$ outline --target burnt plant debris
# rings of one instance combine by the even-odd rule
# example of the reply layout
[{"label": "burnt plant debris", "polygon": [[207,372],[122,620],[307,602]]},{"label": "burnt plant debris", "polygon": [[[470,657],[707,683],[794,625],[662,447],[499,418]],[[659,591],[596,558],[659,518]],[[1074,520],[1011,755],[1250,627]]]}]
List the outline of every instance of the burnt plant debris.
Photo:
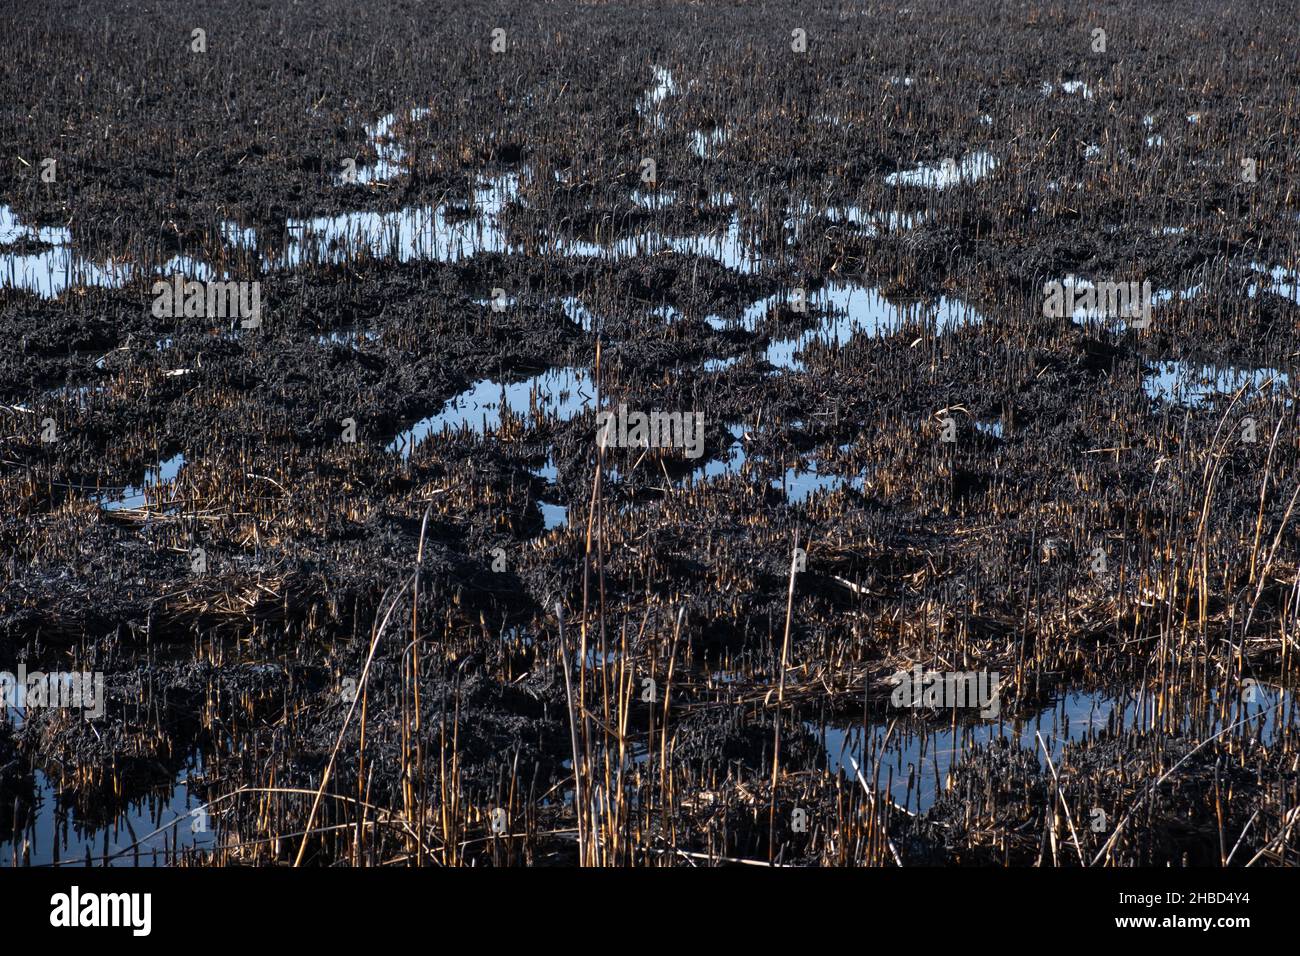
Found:
[{"label": "burnt plant debris", "polygon": [[[1126,0],[1095,9],[919,0],[903,7],[652,3],[451,6],[224,3],[0,6],[9,65],[0,80],[0,681],[34,673],[103,675],[93,709],[6,698],[0,729],[0,857],[5,864],[344,865],[1242,866],[1296,864],[1299,433],[1295,416],[1300,275],[1294,16],[1187,0],[1154,8]],[[981,674],[995,699],[907,696],[901,675]],[[602,411],[661,413],[659,442],[599,431]],[[1111,309],[1120,283],[1142,291],[1144,312]],[[1053,314],[1050,288],[1072,298]]]}]

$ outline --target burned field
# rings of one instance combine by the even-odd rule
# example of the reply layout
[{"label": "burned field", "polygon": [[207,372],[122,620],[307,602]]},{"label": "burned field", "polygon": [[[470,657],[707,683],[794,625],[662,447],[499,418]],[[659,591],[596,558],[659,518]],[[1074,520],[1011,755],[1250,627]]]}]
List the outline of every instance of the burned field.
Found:
[{"label": "burned field", "polygon": [[[1300,294],[1295,16],[1208,3],[816,5],[236,3],[2,6],[0,199],[0,673],[103,675],[94,715],[36,697],[9,702],[0,729],[0,857],[6,865],[707,865],[1268,866],[1300,860],[1296,682],[1300,437],[1295,410]],[[638,442],[636,413],[652,414],[658,441]]]}]

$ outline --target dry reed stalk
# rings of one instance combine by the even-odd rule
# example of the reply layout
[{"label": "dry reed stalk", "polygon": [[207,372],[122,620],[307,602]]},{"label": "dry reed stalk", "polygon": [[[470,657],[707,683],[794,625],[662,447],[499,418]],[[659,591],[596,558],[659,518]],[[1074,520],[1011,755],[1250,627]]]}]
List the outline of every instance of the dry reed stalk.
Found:
[{"label": "dry reed stalk", "polygon": [[[418,574],[418,568],[398,590],[373,637],[362,673],[358,682],[362,697],[364,696],[372,663],[381,638],[396,607],[403,593],[414,581]],[[354,697],[331,752],[321,783],[309,814],[306,829],[310,829],[331,775],[337,756],[351,719],[357,708],[358,698]],[[294,869],[300,865],[306,849],[307,838],[304,834],[293,864]],[[422,553],[423,545],[423,527],[418,550]]]},{"label": "dry reed stalk", "polygon": [[555,607],[558,623],[560,642],[561,663],[564,675],[570,731],[572,761],[575,789],[575,809],[577,813],[577,821],[579,852],[579,865],[584,865],[586,860],[587,833],[582,792],[582,779],[577,724],[572,687],[570,677],[570,668],[565,635],[563,609],[558,601]]},{"label": "dry reed stalk", "polygon": [[783,709],[791,627],[793,602],[798,561],[796,554],[799,546],[799,535],[797,529],[794,536],[787,594],[787,604],[779,669],[779,678],[777,708],[775,716],[774,744],[769,812],[769,861],[773,858],[775,851],[775,808],[780,758]]}]

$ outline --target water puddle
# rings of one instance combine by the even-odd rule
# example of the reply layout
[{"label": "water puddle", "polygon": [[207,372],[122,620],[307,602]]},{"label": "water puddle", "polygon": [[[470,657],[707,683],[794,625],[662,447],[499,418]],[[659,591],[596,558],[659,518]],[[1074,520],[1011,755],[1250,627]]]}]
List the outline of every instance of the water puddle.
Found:
[{"label": "water puddle", "polygon": [[724,358],[713,358],[705,360],[702,367],[704,371],[710,373],[723,371],[737,365],[742,359],[741,355]]},{"label": "water puddle", "polygon": [[[502,220],[505,209],[520,196],[520,173],[487,176],[474,190],[468,203],[425,204],[389,211],[362,210],[287,219],[281,241],[267,243],[255,228],[223,221],[219,232],[226,247],[260,256],[265,269],[288,270],[323,264],[341,264],[359,257],[454,262],[483,253],[517,253]],[[730,196],[715,194],[709,204],[734,207],[724,226],[673,236],[654,226],[600,243],[578,238],[547,237],[547,251],[565,257],[616,260],[649,256],[664,251],[713,259],[726,267],[749,275],[758,271],[763,257]],[[34,238],[51,243],[49,250],[0,256],[0,281],[52,298],[70,287],[119,286],[133,278],[131,265],[97,264],[72,251],[69,229],[23,227],[8,207],[0,207],[0,239]],[[891,174],[886,180],[892,185],[940,189],[977,180],[998,166],[991,153],[976,152],[963,158]],[[392,112],[366,128],[378,156],[374,164],[356,171],[358,183],[386,183],[403,174],[407,153],[398,140],[399,114]],[[921,213],[890,212],[870,213],[850,206],[832,214],[872,235],[916,227],[926,216]],[[637,103],[637,111],[662,127],[664,102],[679,91],[670,71],[654,66],[652,87]],[[209,265],[192,257],[177,256],[157,268],[158,276],[176,273],[201,281],[219,277]],[[638,190],[630,200],[641,208],[656,209],[678,202],[674,194]],[[727,138],[724,130],[697,131],[693,142],[698,155],[709,155]],[[797,241],[803,218],[791,214],[789,245]],[[407,112],[412,121],[429,111],[416,108]]]},{"label": "water puddle", "polygon": [[721,128],[715,128],[708,131],[694,131],[691,135],[690,140],[692,152],[701,159],[711,159],[716,155],[719,148],[726,143],[729,137],[725,130]]},{"label": "water puddle", "polygon": [[666,128],[666,120],[661,111],[662,104],[669,96],[678,94],[678,87],[670,71],[655,64],[651,69],[654,85],[637,102],[635,107],[638,115],[649,120],[656,129]]},{"label": "water puddle", "polygon": [[424,205],[387,212],[357,211],[304,219],[290,218],[285,225],[289,240],[282,252],[270,259],[272,265],[289,269],[324,263],[340,264],[361,256],[395,259],[400,262],[416,260],[454,262],[477,254],[508,251],[509,244],[499,215],[519,191],[519,175],[513,173],[491,179],[474,190],[468,217],[446,205]]},{"label": "water puddle", "polygon": [[909,186],[933,189],[945,189],[953,186],[976,182],[999,166],[996,157],[986,152],[980,151],[966,155],[959,163],[949,158],[937,164],[922,164],[913,169],[889,174],[885,178],[886,184],[892,186]]},{"label": "water puddle", "polygon": [[257,244],[257,230],[251,227],[240,227],[236,222],[225,221],[221,223],[219,231],[224,244],[235,249],[247,251],[255,251]]},{"label": "water puddle", "polygon": [[[865,489],[864,475],[840,475],[822,471],[818,461],[814,458],[786,468],[782,476],[772,478],[769,483],[770,487],[783,493],[789,505],[804,505],[814,494],[848,488],[860,492]],[[740,475],[749,457],[743,441],[747,428],[741,423],[729,423],[726,427],[733,440],[720,456],[711,459],[693,470],[689,479],[692,482],[705,482],[720,478]],[[850,446],[840,446],[842,452],[848,451]]]},{"label": "water puddle", "polygon": [[[1256,262],[1250,262],[1250,268],[1258,272],[1267,274],[1271,280],[1271,284],[1263,288],[1274,294],[1300,304],[1300,274],[1292,270],[1288,270],[1281,266],[1274,266],[1270,267]],[[1260,283],[1251,283],[1247,289],[1248,297],[1256,298],[1260,290]]]},{"label": "water puddle", "polygon": [[46,298],[56,297],[70,287],[116,287],[129,280],[130,266],[109,261],[101,265],[90,260],[73,251],[71,231],[61,227],[39,227],[22,225],[9,206],[0,205],[0,245],[23,241],[46,243],[47,248],[26,252],[12,252],[0,254],[0,286],[29,291]]},{"label": "water puddle", "polygon": [[894,211],[884,212],[869,212],[856,205],[830,207],[826,212],[826,218],[832,222],[851,224],[869,238],[878,238],[888,233],[912,230],[925,223],[930,217],[927,213]]},{"label": "water puddle", "polygon": [[152,492],[159,487],[174,482],[185,462],[184,454],[178,454],[145,471],[145,478],[141,486],[127,486],[121,495],[116,497],[100,496],[95,499],[104,510],[141,509],[147,506]]},{"label": "water puddle", "polygon": [[68,229],[61,227],[42,227],[22,225],[9,206],[0,206],[0,245],[5,245],[23,240],[38,242],[53,245],[65,245],[71,242],[71,234]]},{"label": "water puddle", "polygon": [[592,332],[596,328],[597,318],[581,299],[575,296],[570,296],[560,300],[561,309],[568,318],[586,332]]},{"label": "water puddle", "polygon": [[568,526],[569,518],[569,507],[539,499],[538,503],[543,519],[545,532]]},{"label": "water puddle", "polygon": [[[501,214],[520,195],[520,173],[488,177],[474,191],[469,204],[428,204],[387,211],[360,210],[310,217],[291,217],[285,222],[283,242],[264,246],[256,229],[223,222],[220,233],[228,247],[260,255],[265,269],[290,270],[316,265],[345,263],[358,258],[456,262],[484,253],[510,253],[520,251],[509,239]],[[652,226],[607,242],[553,236],[547,238],[547,251],[568,258],[594,258],[611,261],[650,256],[663,251],[713,259],[728,268],[747,274],[757,273],[763,257],[734,209],[724,225],[701,232],[673,235]],[[128,264],[97,264],[72,251],[67,230],[44,230],[46,235],[60,242],[52,248],[32,253],[10,253],[0,257],[0,283],[55,297],[70,288],[93,286],[118,287],[131,280],[135,270]],[[208,264],[192,257],[174,257],[156,270],[157,275],[179,274],[201,281],[221,277]],[[897,213],[865,215],[853,214],[870,234],[916,226],[918,213]],[[359,182],[381,182],[394,176],[401,157],[387,139],[375,166],[357,172]],[[971,181],[996,163],[986,154],[966,158],[954,174],[957,181]],[[630,201],[643,208],[659,209],[678,201],[672,193],[635,192]],[[911,177],[923,185],[933,178],[925,169],[898,175],[901,183]],[[16,236],[22,231],[8,211],[0,226]],[[391,126],[386,116],[375,128],[385,133]],[[943,169],[933,181],[940,189],[945,185]],[[734,205],[729,198],[716,196],[710,202]]]},{"label": "water puddle", "polygon": [[[501,215],[519,197],[521,180],[518,172],[485,177],[466,204],[428,204],[387,211],[364,210],[287,219],[282,242],[264,244],[256,229],[227,221],[220,225],[220,237],[227,247],[256,255],[260,249],[264,267],[272,269],[295,269],[317,264],[340,264],[359,257],[454,262],[479,254],[517,252],[509,240]],[[64,228],[36,228],[21,225],[9,207],[0,207],[0,242],[26,238],[49,243],[50,249],[0,256],[0,282],[52,298],[70,287],[119,286],[133,278],[130,264],[98,264],[72,251],[70,231]],[[550,252],[572,258],[621,259],[648,256],[666,250],[685,255],[711,258],[728,268],[749,274],[757,271],[762,257],[734,209],[724,226],[683,235],[669,235],[653,227],[603,244],[575,238],[550,237]],[[356,182],[367,184],[387,183],[403,174],[408,154],[398,139],[399,113],[393,112],[365,127],[377,154],[375,164],[356,170]],[[998,165],[989,153],[978,152],[956,161],[891,174],[889,184],[941,188],[978,179]],[[842,212],[844,219],[871,234],[914,228],[924,215],[916,213],[867,213],[851,207]],[[664,126],[663,103],[679,89],[668,69],[652,67],[653,85],[635,106],[658,127]],[[158,276],[176,273],[201,281],[218,277],[209,265],[195,258],[176,256],[157,269]],[[698,155],[709,156],[727,137],[725,130],[696,131],[692,144]],[[677,202],[675,194],[638,190],[630,200],[642,208],[657,209]],[[733,198],[717,193],[708,202],[734,207]],[[791,215],[792,243],[797,241],[802,219]],[[427,115],[428,109],[414,108],[406,113],[412,121]]]},{"label": "water puddle", "polygon": [[567,258],[594,258],[609,261],[646,257],[665,251],[711,259],[730,269],[746,274],[752,274],[758,271],[763,256],[753,246],[741,224],[739,214],[733,211],[725,226],[714,228],[707,232],[672,236],[653,227],[606,243],[598,243],[583,239],[551,237],[550,250]]},{"label": "water puddle", "polygon": [[503,408],[513,416],[536,422],[544,418],[566,421],[594,407],[595,390],[588,370],[580,368],[560,368],[548,370],[520,381],[505,383],[497,379],[482,379],[448,401],[440,412],[417,422],[390,442],[385,450],[400,453],[405,460],[422,441],[450,430],[465,430],[480,436],[501,428]]},{"label": "water puddle", "polygon": [[798,466],[788,468],[782,478],[773,480],[772,487],[783,491],[789,505],[805,504],[814,494],[848,488],[861,493],[864,489],[864,479],[863,475],[847,476],[820,473],[815,459]]},{"label": "water puddle", "polygon": [[1231,396],[1244,387],[1248,390],[1245,398],[1249,399],[1251,392],[1258,393],[1282,391],[1289,393],[1289,379],[1287,375],[1274,369],[1243,369],[1210,365],[1197,365],[1180,361],[1155,362],[1155,369],[1144,378],[1143,390],[1151,399],[1196,408],[1203,407],[1219,396]]},{"label": "water puddle", "polygon": [[745,431],[743,424],[731,423],[726,426],[733,440],[721,456],[707,461],[693,472],[693,480],[707,481],[724,476],[737,475],[748,458],[742,441]]},{"label": "water puddle", "polygon": [[[879,786],[898,804],[922,813],[933,805],[955,763],[970,749],[1001,738],[1035,751],[1041,767],[1047,765],[1034,734],[1041,733],[1057,767],[1064,745],[1105,731],[1162,729],[1150,693],[1136,691],[1119,693],[1074,691],[1061,696],[1053,705],[1029,720],[1005,721],[991,720],[958,727],[899,721],[892,735],[888,735],[890,720],[872,721],[865,728],[860,724],[848,727],[806,725],[807,729],[822,740],[831,772],[842,771],[854,779],[853,759],[874,788],[875,760],[880,762]],[[1242,699],[1239,712],[1229,716],[1228,724],[1249,716],[1251,733],[1261,720],[1260,738],[1266,743],[1289,721],[1294,723],[1293,701],[1278,708],[1280,691],[1256,684],[1253,703]],[[1223,726],[1207,716],[1182,713],[1180,721],[1185,730],[1209,736]],[[915,769],[910,795],[908,775]]]},{"label": "water puddle", "polygon": [[[394,135],[398,120],[397,114],[390,113],[364,128],[376,151],[377,157],[373,165],[356,169],[355,182],[362,184],[388,183],[406,172],[407,152]],[[409,120],[415,121],[427,116],[430,111],[426,108],[413,108],[408,113]],[[336,184],[350,184],[342,172],[335,176]]]},{"label": "water puddle", "polygon": [[[551,501],[545,498],[539,498],[537,502],[543,518],[543,531],[549,531],[567,526],[569,518],[569,510],[568,506]],[[554,486],[558,479],[558,469],[552,457],[548,457],[544,465],[530,469],[531,473],[547,482],[548,486]]]},{"label": "water puddle", "polygon": [[633,204],[644,209],[655,209],[674,204],[677,200],[676,194],[669,190],[654,190],[650,191],[634,190],[629,197]]},{"label": "water puddle", "polygon": [[70,806],[59,806],[57,786],[41,771],[34,773],[38,802],[22,836],[30,854],[24,862],[21,848],[8,839],[8,834],[0,836],[0,866],[13,865],[15,851],[19,854],[18,863],[29,862],[32,866],[86,865],[88,857],[92,866],[164,866],[178,846],[183,849],[212,849],[216,844],[214,828],[200,793],[204,771],[201,759],[196,755],[174,779],[169,790],[160,789],[131,803],[130,808],[106,826],[89,829],[79,822]]},{"label": "water puddle", "polygon": [[[1148,148],[1157,148],[1163,146],[1164,141],[1163,136],[1157,133],[1154,133],[1146,138],[1146,144]],[[1145,128],[1149,130],[1153,130],[1155,121],[1153,116],[1148,115],[1143,118],[1142,122]]]},{"label": "water puddle", "polygon": [[683,319],[683,314],[670,304],[663,304],[649,308],[647,312],[648,316],[660,319],[668,324],[673,324],[679,322]]},{"label": "water puddle", "polygon": [[[832,283],[809,295],[809,307],[826,313],[815,326],[795,336],[773,340],[762,357],[778,370],[802,372],[806,366],[797,356],[816,342],[841,349],[857,334],[881,337],[894,334],[911,325],[921,324],[931,327],[939,334],[983,322],[983,316],[960,300],[944,297],[929,302],[913,301],[891,302],[877,289],[853,283]],[[769,310],[787,298],[780,293],[749,305],[738,322],[746,331],[753,332]],[[721,330],[727,327],[727,322],[715,316],[707,320],[712,327]]]}]

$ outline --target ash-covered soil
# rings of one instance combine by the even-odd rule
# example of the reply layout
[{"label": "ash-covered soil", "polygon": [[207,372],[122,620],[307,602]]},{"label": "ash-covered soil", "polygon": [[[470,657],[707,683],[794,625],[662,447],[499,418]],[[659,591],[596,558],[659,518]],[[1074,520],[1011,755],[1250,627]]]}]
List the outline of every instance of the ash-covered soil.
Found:
[{"label": "ash-covered soil", "polygon": [[[0,670],[103,672],[105,714],[29,707],[0,731],[0,860],[48,862],[35,808],[52,800],[88,833],[183,785],[211,817],[211,838],[195,839],[187,813],[153,815],[181,838],[160,859],[142,832],[112,844],[121,859],[201,865],[673,865],[736,861],[808,865],[1187,865],[1294,864],[1298,434],[1294,401],[1300,298],[1296,22],[1286,6],[1111,3],[1092,8],[925,0],[902,5],[611,3],[143,4],[0,6],[9,67],[0,73]],[[1000,715],[893,704],[890,675],[913,667],[1000,675]],[[596,413],[619,407],[703,416],[698,458],[687,448],[599,447]],[[1077,312],[1044,316],[1045,284],[1086,282],[1150,282],[1149,324]],[[261,319],[160,310],[156,281],[259,283]],[[1103,708],[1086,727],[1055,719],[1071,693]]]}]

